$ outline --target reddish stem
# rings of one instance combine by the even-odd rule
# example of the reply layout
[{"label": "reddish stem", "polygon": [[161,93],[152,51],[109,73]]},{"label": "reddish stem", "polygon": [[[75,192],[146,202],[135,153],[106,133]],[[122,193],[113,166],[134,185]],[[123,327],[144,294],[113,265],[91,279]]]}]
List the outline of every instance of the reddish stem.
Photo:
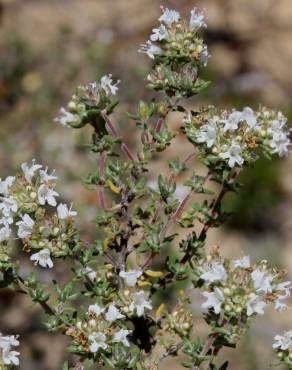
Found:
[{"label": "reddish stem", "polygon": [[[113,137],[118,138],[119,136],[117,129],[115,127],[110,119],[107,115],[106,112],[102,112],[101,114],[107,125]],[[131,161],[135,161],[134,157],[126,143],[122,142],[121,147],[122,150],[126,157]]]}]

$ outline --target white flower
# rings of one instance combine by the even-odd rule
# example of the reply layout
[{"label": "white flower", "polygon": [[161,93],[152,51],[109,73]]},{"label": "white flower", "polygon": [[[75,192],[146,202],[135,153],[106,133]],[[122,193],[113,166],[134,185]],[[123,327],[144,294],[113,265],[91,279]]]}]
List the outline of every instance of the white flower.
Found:
[{"label": "white flower", "polygon": [[150,36],[150,40],[154,42],[164,40],[168,38],[168,32],[166,27],[164,26],[166,25],[161,24],[159,28],[155,28],[151,31],[154,33]]},{"label": "white flower", "polygon": [[45,205],[46,201],[49,205],[53,206],[56,206],[57,204],[55,197],[57,197],[59,194],[48,186],[47,184],[41,184],[38,190],[38,200],[41,205]]},{"label": "white flower", "polygon": [[114,84],[113,85],[112,75],[110,74],[102,77],[100,81],[101,85],[101,87],[106,93],[108,95],[113,94],[111,95],[116,95],[117,90],[118,92],[118,88],[117,85],[121,82],[119,81],[118,81]]},{"label": "white flower", "polygon": [[276,311],[281,312],[282,312],[288,309],[288,305],[285,303],[281,301],[285,299],[284,297],[278,297],[275,302],[275,307]]},{"label": "white flower", "polygon": [[242,152],[240,145],[236,144],[232,144],[229,148],[229,149],[219,155],[224,159],[228,159],[228,164],[230,168],[232,168],[237,164],[241,167],[244,162],[244,160],[240,155]]},{"label": "white flower", "polygon": [[218,314],[220,313],[222,304],[223,303],[225,298],[223,293],[222,290],[216,287],[214,288],[214,292],[203,292],[203,296],[207,298],[207,300],[206,302],[202,304],[202,308],[205,309],[213,308],[215,313]]},{"label": "white flower", "polygon": [[91,269],[88,265],[85,269],[86,274],[91,281],[95,281],[97,276],[96,270],[95,272],[92,268]]},{"label": "white flower", "polygon": [[279,312],[286,310],[288,307],[289,306],[285,303],[283,301],[290,297],[290,291],[292,287],[290,281],[286,281],[279,284],[275,287],[277,294],[282,293],[284,294],[278,296],[275,302],[275,309]]},{"label": "white flower", "polygon": [[171,9],[161,7],[163,14],[160,16],[159,21],[164,23],[169,26],[170,26],[174,23],[178,22],[180,19],[180,13],[174,10],[169,10]]},{"label": "white flower", "polygon": [[100,348],[105,349],[109,346],[105,343],[106,339],[106,335],[100,332],[97,332],[92,334],[88,336],[90,343],[90,350],[92,353],[96,353]]},{"label": "white flower", "polygon": [[150,310],[152,309],[152,305],[151,302],[146,300],[145,292],[143,291],[137,291],[139,292],[135,292],[132,296],[133,299],[129,306],[130,311],[132,312],[136,311],[137,315],[137,316],[141,317],[144,313],[145,309],[149,309]]},{"label": "white flower", "polygon": [[287,123],[287,119],[283,116],[281,112],[279,112],[278,115],[278,119],[273,120],[271,126],[267,131],[271,136],[270,145],[273,154],[278,154],[280,157],[287,156],[289,152],[288,148],[291,144],[286,132],[283,129],[286,123]]},{"label": "white flower", "polygon": [[253,110],[249,107],[245,107],[242,112],[241,116],[241,120],[244,121],[246,121],[247,125],[251,128],[255,128],[257,125],[257,121],[256,116]]},{"label": "white flower", "polygon": [[22,163],[21,168],[27,181],[30,183],[36,171],[37,171],[42,168],[42,165],[36,164],[35,163],[35,159],[32,160],[32,165],[29,167],[27,163]]},{"label": "white flower", "polygon": [[41,266],[45,268],[52,268],[53,266],[53,262],[50,256],[50,252],[49,249],[45,248],[46,249],[42,249],[41,251],[31,255],[30,260],[35,261],[35,265],[39,264]]},{"label": "white flower", "polygon": [[208,270],[204,272],[201,276],[202,279],[208,284],[218,281],[225,281],[227,278],[227,273],[222,263],[216,262],[215,262],[210,265],[212,266],[208,266]]},{"label": "white flower", "polygon": [[13,365],[18,366],[19,364],[19,359],[18,357],[20,353],[16,351],[11,350],[8,348],[4,348],[2,351],[2,359],[4,364],[7,365]]},{"label": "white flower", "polygon": [[142,271],[136,270],[132,270],[127,272],[125,271],[120,271],[119,276],[121,277],[125,280],[125,284],[128,286],[133,287],[136,285],[137,281],[138,278],[142,275]]},{"label": "white flower", "polygon": [[273,348],[276,349],[286,350],[292,348],[292,332],[291,330],[283,332],[283,335],[277,335],[274,337],[275,341],[274,345],[273,343]]},{"label": "white flower", "polygon": [[47,166],[45,170],[41,170],[39,171],[42,182],[48,183],[48,182],[57,180],[58,178],[58,177],[54,175],[55,171],[54,169],[50,175],[47,173],[48,169],[48,168]]},{"label": "white flower", "polygon": [[250,299],[247,303],[247,316],[251,316],[254,313],[262,315],[264,314],[264,309],[267,304],[263,301],[261,297],[254,294],[252,294]]},{"label": "white flower", "polygon": [[14,335],[4,336],[0,333],[0,347],[1,349],[8,348],[14,346],[18,346],[19,344],[19,340],[18,342],[17,336]]},{"label": "white flower", "polygon": [[7,198],[2,198],[0,204],[0,209],[7,220],[8,223],[12,223],[9,219],[13,217],[14,213],[16,213],[18,209],[18,205],[16,201],[11,197],[5,197]]},{"label": "white flower", "polygon": [[89,314],[93,314],[97,317],[102,313],[106,310],[105,309],[101,307],[97,304],[93,304],[95,305],[90,305],[88,308],[88,312]]},{"label": "white flower", "polygon": [[242,113],[238,111],[232,111],[234,112],[230,113],[227,119],[223,120],[224,126],[223,130],[226,132],[227,130],[233,131],[237,129],[240,122],[241,121]]},{"label": "white flower", "polygon": [[147,41],[146,44],[141,44],[141,48],[139,50],[140,53],[146,53],[149,58],[154,59],[156,55],[161,55],[162,53],[162,49],[158,46],[154,44],[150,41]]},{"label": "white flower", "polygon": [[273,277],[269,275],[265,272],[263,272],[259,269],[255,269],[251,274],[252,280],[253,280],[254,286],[258,293],[259,292],[268,293],[272,293],[271,280],[272,282]]},{"label": "white flower", "polygon": [[77,215],[77,212],[71,210],[72,206],[72,204],[68,210],[68,206],[66,204],[60,203],[57,208],[58,218],[62,220],[65,219],[67,219],[69,217],[73,217]]},{"label": "white flower", "polygon": [[123,329],[120,330],[114,334],[113,340],[114,341],[112,342],[119,343],[121,342],[124,346],[129,347],[130,345],[129,341],[128,341],[127,337],[131,332],[131,331]]},{"label": "white flower", "polygon": [[6,196],[9,194],[9,189],[12,185],[15,180],[15,177],[11,176],[9,176],[3,180],[0,179],[0,194],[2,194]]},{"label": "white flower", "polygon": [[202,51],[200,53],[200,63],[205,67],[206,67],[208,62],[209,56],[208,49],[206,45],[204,45]]},{"label": "white flower", "polygon": [[17,346],[19,345],[19,341],[18,341],[16,336],[3,336],[0,332],[0,348],[2,351],[2,360],[5,366],[6,365],[13,365],[17,366],[19,365],[19,361],[18,356],[19,356],[19,352],[12,350],[12,347]]},{"label": "white flower", "polygon": [[33,227],[35,223],[33,219],[27,214],[26,213],[23,217],[22,215],[22,220],[17,222],[16,224],[19,228],[18,229],[18,234],[19,238],[25,238],[29,237],[32,233]]},{"label": "white flower", "polygon": [[116,321],[116,320],[125,318],[125,315],[121,314],[121,312],[116,307],[114,304],[111,304],[109,307],[107,312],[106,313],[105,317],[107,321],[112,322]]},{"label": "white flower", "polygon": [[201,28],[206,28],[207,26],[203,12],[198,11],[197,7],[196,9],[195,7],[191,12],[191,16],[189,24],[190,29],[193,30],[197,30]]},{"label": "white flower", "polygon": [[267,132],[272,136],[275,141],[282,139],[284,136],[286,139],[286,135],[284,131],[283,132],[283,127],[284,127],[286,123],[286,119],[279,119],[281,120],[275,119],[277,120],[273,120],[270,128],[268,128]]},{"label": "white flower", "polygon": [[289,149],[288,149],[291,144],[289,138],[288,140],[287,136],[284,136],[278,139],[272,139],[270,142],[270,146],[272,149],[272,154],[277,154],[281,157],[284,157],[288,155],[289,153]]},{"label": "white flower", "polygon": [[207,147],[209,148],[213,146],[216,142],[217,134],[217,126],[215,121],[211,120],[206,124],[201,127],[199,132],[196,134],[196,138],[198,143],[206,143]]},{"label": "white flower", "polygon": [[63,107],[61,107],[60,112],[60,117],[55,118],[54,121],[60,124],[65,127],[70,127],[71,122],[72,123],[76,123],[80,122],[80,117],[76,114],[74,114],[68,111]]},{"label": "white flower", "polygon": [[0,228],[0,243],[2,243],[4,241],[8,241],[10,238],[11,234],[11,230],[8,224],[5,224],[4,226]]},{"label": "white flower", "polygon": [[0,221],[0,225],[3,225],[8,226],[12,224],[13,224],[13,219],[14,218],[5,216],[1,218]]},{"label": "white flower", "polygon": [[240,259],[235,260],[233,261],[233,265],[235,268],[240,267],[238,268],[243,268],[245,269],[250,267],[250,256],[246,255],[248,256],[245,256]]}]

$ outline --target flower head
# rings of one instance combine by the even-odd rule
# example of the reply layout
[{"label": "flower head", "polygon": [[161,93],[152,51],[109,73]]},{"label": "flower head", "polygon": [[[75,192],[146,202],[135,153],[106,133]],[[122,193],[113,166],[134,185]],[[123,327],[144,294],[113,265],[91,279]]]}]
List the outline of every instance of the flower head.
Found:
[{"label": "flower head", "polygon": [[244,160],[242,156],[241,157],[242,151],[242,150],[241,146],[235,143],[233,143],[225,152],[221,153],[221,158],[226,159],[228,160],[228,164],[230,168],[233,168],[236,164],[240,166],[242,166],[244,162]]},{"label": "flower head", "polygon": [[54,169],[51,174],[48,174],[48,168],[47,166],[45,170],[41,170],[39,171],[41,180],[45,183],[50,183],[48,182],[54,181],[58,179],[58,177],[54,175],[55,171]]},{"label": "flower head", "polygon": [[201,28],[206,28],[207,26],[203,12],[201,12],[196,8],[195,8],[191,10],[191,15],[190,19],[189,26],[191,30],[197,30]]},{"label": "flower head", "polygon": [[10,239],[11,235],[11,230],[8,224],[3,225],[0,229],[0,243],[2,243],[4,241],[8,241]]},{"label": "flower head", "polygon": [[122,343],[124,346],[129,347],[130,345],[129,341],[128,341],[127,337],[131,332],[131,331],[124,329],[122,329],[120,330],[114,334],[113,341],[115,343]]},{"label": "flower head", "polygon": [[180,13],[174,10],[171,10],[167,8],[161,7],[163,14],[160,16],[159,21],[164,23],[169,26],[170,26],[174,23],[175,23],[179,22],[180,18]]},{"label": "flower head", "polygon": [[241,121],[246,121],[247,125],[251,128],[254,129],[257,125],[258,124],[256,116],[253,110],[249,107],[245,107],[242,112],[241,115]]},{"label": "flower head", "polygon": [[283,335],[277,335],[274,337],[275,341],[273,345],[273,348],[276,349],[286,350],[292,348],[292,330],[291,330],[283,332]]},{"label": "flower head", "polygon": [[217,262],[213,262],[210,267],[209,265],[207,272],[206,270],[201,276],[202,279],[206,281],[207,285],[208,284],[218,281],[225,281],[227,278],[227,273],[222,263]]},{"label": "flower head", "polygon": [[247,316],[250,316],[255,313],[256,314],[264,315],[264,309],[265,308],[267,304],[263,301],[262,297],[255,295],[257,294],[252,294],[251,297],[247,303]]},{"label": "flower head", "polygon": [[45,248],[46,249],[42,249],[41,251],[31,255],[30,260],[35,261],[35,265],[39,264],[41,266],[45,268],[52,268],[54,264],[51,258],[49,249]]},{"label": "flower head", "polygon": [[132,270],[127,272],[125,271],[120,271],[119,276],[123,278],[127,286],[133,287],[136,285],[137,281],[138,278],[142,275],[142,271],[134,270]]},{"label": "flower head", "polygon": [[245,269],[250,267],[250,256],[246,255],[248,256],[245,256],[240,259],[235,260],[234,259],[233,264],[235,268],[240,267],[238,268],[243,268]]},{"label": "flower head", "polygon": [[97,332],[92,334],[88,336],[90,343],[90,351],[93,353],[95,353],[99,351],[99,349],[105,349],[109,346],[106,343],[106,337],[104,333],[100,332]]},{"label": "flower head", "polygon": [[58,218],[62,220],[66,219],[70,217],[73,217],[77,215],[77,212],[71,210],[72,206],[68,209],[68,206],[66,204],[60,203],[57,208],[57,210]]},{"label": "flower head", "polygon": [[149,58],[153,59],[156,57],[154,56],[161,55],[162,53],[162,49],[158,46],[154,44],[150,41],[147,41],[146,44],[141,44],[141,48],[139,50],[140,53],[146,53]]},{"label": "flower head", "polygon": [[114,85],[112,78],[112,75],[110,74],[102,77],[100,81],[101,87],[106,93],[108,95],[113,94],[111,95],[116,95],[117,90],[118,92],[118,88],[117,86],[120,82],[121,81],[117,81]]},{"label": "flower head", "polygon": [[153,32],[151,36],[150,35],[150,40],[154,42],[164,40],[168,38],[168,31],[164,24],[162,24],[157,28],[155,28],[151,31]]},{"label": "flower head", "polygon": [[19,342],[16,336],[3,336],[0,332],[0,362],[2,356],[2,361],[4,365],[13,365],[18,366],[19,364],[19,359],[18,357],[20,353],[16,351],[13,350],[12,347],[18,346]]},{"label": "flower head", "polygon": [[46,184],[41,184],[38,190],[38,200],[41,205],[45,205],[46,201],[49,205],[53,206],[56,206],[57,204],[55,197],[57,197],[59,194],[51,188]]},{"label": "flower head", "polygon": [[97,304],[93,304],[88,307],[88,312],[89,314],[93,314],[97,317],[102,313],[106,310],[105,309],[101,307]]},{"label": "flower head", "polygon": [[25,214],[24,216],[23,214],[21,221],[19,221],[15,224],[18,226],[18,234],[19,238],[25,238],[29,237],[32,233],[33,227],[35,223],[33,219],[27,214]]},{"label": "flower head", "polygon": [[125,317],[125,315],[121,314],[121,313],[117,307],[113,304],[111,304],[108,309],[105,316],[106,320],[110,322],[113,322],[119,319],[124,319]]},{"label": "flower head", "polygon": [[224,294],[220,288],[215,287],[213,292],[202,292],[203,296],[207,298],[207,300],[206,302],[202,304],[202,308],[205,309],[213,308],[215,313],[218,314],[220,313],[222,305],[225,299]]},{"label": "flower head", "polygon": [[65,127],[67,127],[69,128],[72,123],[75,124],[80,122],[80,118],[78,114],[75,114],[68,111],[63,107],[61,107],[60,110],[60,116],[54,119],[55,122],[60,124]]},{"label": "flower head", "polygon": [[270,293],[272,292],[271,282],[273,279],[273,277],[267,273],[263,271],[262,271],[258,268],[251,273],[251,276],[254,284],[254,286],[257,291],[257,292]]},{"label": "flower head", "polygon": [[242,113],[238,111],[233,111],[233,112],[229,114],[229,116],[225,119],[223,120],[224,126],[223,130],[225,131],[225,132],[229,130],[233,131],[238,129],[238,126],[240,122],[242,117]]},{"label": "flower head", "polygon": [[30,166],[29,167],[27,163],[22,163],[21,167],[25,177],[30,184],[33,177],[35,174],[35,172],[42,168],[42,165],[37,164],[35,163],[35,159],[32,160],[32,165]]},{"label": "flower head", "polygon": [[213,146],[216,142],[217,134],[217,125],[215,120],[210,120],[207,124],[203,125],[196,135],[197,142],[200,143],[206,143],[207,147],[209,148]]},{"label": "flower head", "polygon": [[15,177],[11,176],[9,176],[3,180],[0,179],[0,194],[2,194],[6,196],[9,194],[9,188],[11,187],[15,180]]},{"label": "flower head", "polygon": [[129,306],[129,308],[131,312],[135,312],[136,311],[138,317],[143,316],[145,309],[149,309],[150,310],[152,309],[152,305],[151,302],[146,299],[146,296],[144,291],[139,291],[132,294],[132,301]]}]

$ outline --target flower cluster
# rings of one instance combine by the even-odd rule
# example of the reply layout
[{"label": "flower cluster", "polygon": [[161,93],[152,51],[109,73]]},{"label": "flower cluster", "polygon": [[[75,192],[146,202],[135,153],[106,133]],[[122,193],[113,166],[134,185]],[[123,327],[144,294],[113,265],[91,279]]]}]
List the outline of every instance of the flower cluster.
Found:
[{"label": "flower cluster", "polygon": [[191,62],[191,63],[196,62],[197,65],[207,65],[208,55],[207,48],[198,34],[198,32],[201,28],[206,27],[203,14],[195,9],[192,10],[189,22],[181,21],[180,13],[176,11],[162,8],[163,14],[159,19],[160,23],[159,27],[154,29],[149,41],[141,46],[140,52],[145,53],[152,59],[161,61],[165,59],[168,62],[178,61]]},{"label": "flower cluster", "polygon": [[12,335],[8,336],[4,336],[4,335],[0,333],[0,369],[4,369],[3,370],[11,368],[11,366],[18,366],[19,364],[19,352],[16,351],[12,348],[19,345],[19,340],[18,342],[17,336]]},{"label": "flower cluster", "polygon": [[111,111],[112,100],[111,97],[117,94],[118,88],[117,86],[120,81],[114,83],[111,74],[103,76],[99,81],[90,83],[87,85],[78,87],[76,92],[67,105],[67,109],[63,107],[60,110],[60,116],[55,119],[56,122],[66,127],[77,128],[81,128],[91,121],[93,114],[97,111],[99,112],[103,110]]},{"label": "flower cluster", "polygon": [[[125,349],[131,347],[130,340],[133,326],[132,321],[147,314],[147,311],[152,310],[152,304],[148,297],[148,293],[137,286],[142,275],[142,271],[136,270],[131,270],[127,271],[120,271],[117,282],[115,274],[107,274],[108,279],[112,279],[111,284],[122,284],[123,288],[113,301],[106,301],[106,297],[103,297],[104,304],[100,302],[91,304],[84,315],[77,321],[74,327],[69,327],[65,333],[73,339],[73,346],[80,352],[91,353],[98,362],[102,363],[104,352],[109,356],[114,357],[115,350],[121,346]],[[94,274],[94,270],[90,268],[86,271],[93,281],[100,282],[101,271]],[[106,266],[105,272],[111,266]],[[115,362],[113,357],[111,361]]]},{"label": "flower cluster", "polygon": [[196,94],[202,86],[203,83],[197,77],[197,69],[202,66],[207,66],[208,54],[207,48],[199,34],[200,29],[205,28],[206,24],[204,19],[204,15],[195,8],[191,11],[191,15],[189,21],[182,20],[178,11],[161,8],[163,13],[159,19],[160,23],[159,27],[153,29],[152,34],[146,44],[142,44],[139,51],[148,55],[154,62],[154,69],[148,76],[149,87],[158,90],[164,90],[170,95],[178,93],[183,96],[190,96]]},{"label": "flower cluster", "polygon": [[268,303],[273,303],[277,311],[282,311],[288,308],[285,301],[290,295],[290,291],[292,286],[290,281],[282,281],[284,273],[275,269],[270,268],[267,261],[263,260],[258,264],[251,266],[249,255],[237,260],[231,261],[209,256],[209,259],[202,265],[200,277],[209,290],[203,292],[203,296],[208,300],[201,305],[205,309],[210,309],[216,314],[222,314],[229,319],[232,317],[236,318],[240,321],[246,321],[247,317],[264,314],[264,310]]},{"label": "flower cluster", "polygon": [[274,339],[275,339],[273,346],[274,349],[277,354],[280,363],[288,365],[290,369],[292,366],[292,332],[291,330],[283,332],[283,335],[276,335]]},{"label": "flower cluster", "polygon": [[75,245],[75,241],[76,231],[72,222],[72,219],[77,213],[68,208],[66,204],[60,203],[58,206],[56,198],[60,195],[55,190],[57,176],[55,176],[54,171],[49,175],[48,168],[43,169],[42,165],[36,164],[34,159],[31,165],[24,163],[21,165],[22,173],[16,177],[9,176],[5,179],[0,181],[0,191],[1,195],[0,204],[1,219],[0,240],[1,245],[0,254],[0,264],[4,263],[9,261],[9,253],[10,249],[9,244],[13,236],[13,228],[16,228],[17,237],[22,240],[25,251],[37,251],[29,258],[43,267],[53,267],[52,255],[56,257],[66,256]]},{"label": "flower cluster", "polygon": [[80,346],[81,350],[86,352],[97,353],[100,349],[110,351],[111,344],[120,343],[126,347],[131,346],[127,338],[131,331],[120,325],[124,321],[125,317],[115,303],[111,303],[107,309],[97,304],[90,305],[86,314],[83,320],[77,321],[75,329],[69,328],[66,333],[67,335],[72,337],[75,343]]},{"label": "flower cluster", "polygon": [[189,114],[184,120],[185,125],[184,129],[189,140],[193,143],[199,146],[203,156],[207,158],[210,162],[215,162],[224,161],[230,168],[243,166],[246,163],[253,163],[258,157],[260,151],[265,155],[270,156],[277,153],[280,157],[288,155],[290,143],[289,134],[290,130],[287,127],[287,120],[282,113],[262,108],[258,112],[254,112],[250,107],[245,107],[242,112],[234,110],[231,112],[221,111],[211,108],[207,112],[202,112],[194,114]]}]

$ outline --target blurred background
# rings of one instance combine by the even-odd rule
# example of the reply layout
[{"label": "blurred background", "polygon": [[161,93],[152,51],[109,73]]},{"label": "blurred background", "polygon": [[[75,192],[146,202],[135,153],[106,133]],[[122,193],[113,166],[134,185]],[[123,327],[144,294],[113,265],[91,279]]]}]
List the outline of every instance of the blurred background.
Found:
[{"label": "blurred background", "polygon": [[[22,162],[34,159],[56,169],[62,184],[60,190],[64,201],[73,202],[79,213],[80,226],[88,238],[93,237],[93,227],[90,221],[95,216],[97,200],[95,192],[88,192],[79,181],[95,163],[95,157],[87,154],[83,144],[88,140],[89,132],[68,130],[52,122],[61,105],[66,103],[77,85],[92,81],[108,72],[122,79],[120,86],[121,105],[116,116],[119,129],[133,147],[135,138],[131,134],[134,125],[121,111],[135,111],[137,100],[153,96],[145,88],[144,80],[149,68],[149,59],[137,52],[139,45],[147,39],[160,14],[159,5],[175,8],[186,15],[195,6],[204,10],[207,16],[208,28],[204,33],[211,55],[208,67],[203,71],[203,77],[213,83],[204,95],[187,102],[188,107],[211,103],[223,107],[248,105],[255,108],[260,104],[281,109],[292,121],[292,0],[191,0],[0,0],[0,168],[1,178],[14,173]],[[254,168],[247,171],[241,179],[245,185],[239,197],[228,197],[225,206],[236,213],[224,229],[212,231],[208,240],[209,246],[219,243],[225,255],[233,257],[250,253],[254,259],[266,258],[276,265],[288,269],[288,279],[292,279],[292,158],[284,160],[259,161]],[[58,370],[67,357],[64,347],[67,342],[62,336],[48,336],[42,327],[39,309],[30,305],[29,301],[8,291],[0,291],[0,330],[4,333],[19,333],[22,338],[21,370]],[[274,334],[292,327],[291,311],[276,315],[271,308],[265,317],[256,320],[247,336],[242,340],[238,349],[225,352],[231,360],[230,370],[267,370],[273,358],[271,347]],[[50,282],[53,277],[65,278],[63,269],[58,264],[54,273],[41,271],[43,281]],[[205,328],[199,320],[200,305],[194,303],[195,318],[198,315],[197,332],[203,333]],[[176,155],[184,155],[185,146],[181,144],[178,136]],[[31,264],[25,259],[22,267],[24,274],[31,270]],[[158,158],[154,167],[154,173],[164,172]],[[179,129],[180,122],[174,115],[171,119],[175,130]],[[163,368],[179,369],[172,361],[166,362]]]}]

